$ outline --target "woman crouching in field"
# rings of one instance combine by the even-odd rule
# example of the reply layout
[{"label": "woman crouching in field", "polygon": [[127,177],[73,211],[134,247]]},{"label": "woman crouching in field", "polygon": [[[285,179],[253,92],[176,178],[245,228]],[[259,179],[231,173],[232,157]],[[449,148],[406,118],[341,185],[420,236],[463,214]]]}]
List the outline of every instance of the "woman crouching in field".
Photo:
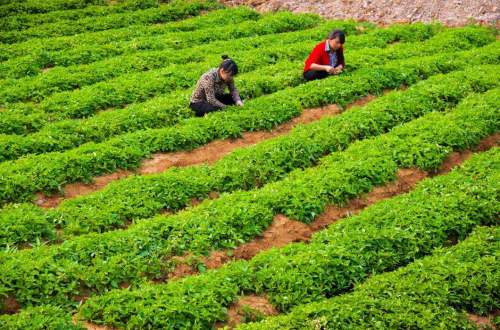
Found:
[{"label": "woman crouching in field", "polygon": [[[229,105],[234,105],[243,106],[239,93],[234,84],[233,78],[238,74],[238,67],[236,63],[226,55],[221,56],[223,60],[218,68],[214,68],[203,74],[197,83],[190,100],[190,107],[195,113],[199,117],[203,116],[207,113],[217,111]],[[228,87],[230,93],[225,95],[225,88]]]}]

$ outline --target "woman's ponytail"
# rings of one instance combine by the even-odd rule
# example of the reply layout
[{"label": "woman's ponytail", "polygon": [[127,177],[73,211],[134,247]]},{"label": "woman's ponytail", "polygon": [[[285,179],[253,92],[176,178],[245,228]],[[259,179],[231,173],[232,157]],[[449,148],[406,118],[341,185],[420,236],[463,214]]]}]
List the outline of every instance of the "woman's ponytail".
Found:
[{"label": "woman's ponytail", "polygon": [[237,75],[238,73],[238,67],[236,63],[227,55],[225,54],[221,56],[222,60],[221,65],[220,63],[219,69],[223,69],[224,71],[225,72],[233,76]]}]

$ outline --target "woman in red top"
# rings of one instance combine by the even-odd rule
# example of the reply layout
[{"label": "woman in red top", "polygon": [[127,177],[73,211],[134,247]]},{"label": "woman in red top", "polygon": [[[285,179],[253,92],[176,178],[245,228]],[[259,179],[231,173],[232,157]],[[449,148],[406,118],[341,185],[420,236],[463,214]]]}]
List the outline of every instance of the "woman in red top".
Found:
[{"label": "woman in red top", "polygon": [[341,73],[345,65],[344,61],[343,46],[345,39],[345,33],[341,30],[334,30],[329,34],[327,39],[316,46],[311,53],[305,63],[303,76],[307,81],[326,78],[329,75]]}]

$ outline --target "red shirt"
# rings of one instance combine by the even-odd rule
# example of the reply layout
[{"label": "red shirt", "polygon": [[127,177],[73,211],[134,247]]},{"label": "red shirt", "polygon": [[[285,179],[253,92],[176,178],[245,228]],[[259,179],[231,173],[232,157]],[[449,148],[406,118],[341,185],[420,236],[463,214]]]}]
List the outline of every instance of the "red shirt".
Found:
[{"label": "red shirt", "polygon": [[[311,66],[313,63],[321,65],[330,65],[330,58],[329,54],[326,50],[326,40],[316,45],[310,54],[305,63],[304,72],[309,71]],[[337,56],[337,62],[335,66],[341,65],[345,66],[344,59],[343,51],[343,47],[342,47],[335,51]]]}]

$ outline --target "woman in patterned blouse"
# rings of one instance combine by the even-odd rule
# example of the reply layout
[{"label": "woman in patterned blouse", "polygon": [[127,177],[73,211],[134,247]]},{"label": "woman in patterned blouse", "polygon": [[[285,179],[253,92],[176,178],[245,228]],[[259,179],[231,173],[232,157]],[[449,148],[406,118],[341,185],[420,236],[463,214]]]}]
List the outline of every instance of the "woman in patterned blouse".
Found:
[{"label": "woman in patterned blouse", "polygon": [[[219,110],[230,105],[244,106],[238,91],[235,86],[233,78],[238,72],[238,68],[235,62],[226,55],[222,55],[223,62],[218,66],[220,67],[211,69],[200,77],[190,99],[190,107],[195,113],[199,117],[203,116],[207,113]],[[225,94],[225,88],[228,87],[230,94]]]}]

